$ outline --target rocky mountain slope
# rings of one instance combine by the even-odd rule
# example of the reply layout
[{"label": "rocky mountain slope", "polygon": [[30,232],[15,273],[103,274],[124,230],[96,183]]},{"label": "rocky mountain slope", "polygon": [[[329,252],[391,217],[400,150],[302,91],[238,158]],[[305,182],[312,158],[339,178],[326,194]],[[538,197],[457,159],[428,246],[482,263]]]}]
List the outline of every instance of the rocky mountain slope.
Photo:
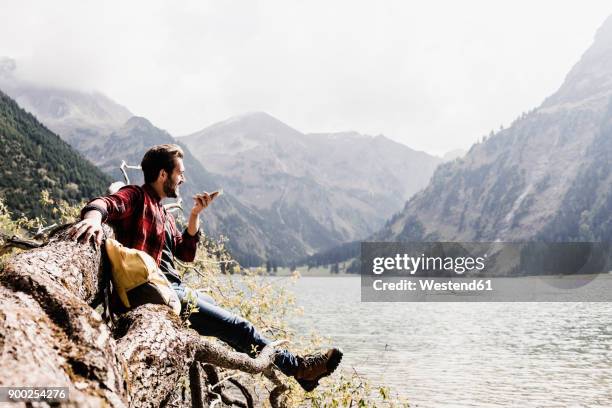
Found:
[{"label": "rocky mountain slope", "polygon": [[399,209],[408,197],[426,185],[434,169],[442,160],[422,152],[415,151],[382,136],[372,137],[353,132],[330,134],[303,134],[264,112],[256,112],[229,119],[187,136],[179,138],[210,171],[220,175],[225,189],[266,215],[269,220],[295,232],[301,244],[311,252],[327,248],[348,241],[363,238],[381,226],[386,218]]},{"label": "rocky mountain slope", "polygon": [[110,178],[75,151],[65,142],[41,124],[36,118],[19,107],[17,103],[5,94],[0,91],[0,151],[3,159],[0,163],[0,196],[10,211],[17,215],[24,214],[30,217],[43,216],[49,219],[55,218],[50,208],[41,205],[40,196],[42,190],[47,190],[52,198],[65,200],[74,203],[104,193],[110,182]]},{"label": "rocky mountain slope", "polygon": [[[188,199],[194,192],[222,187],[225,193],[205,217],[206,230],[211,236],[228,236],[230,249],[241,262],[248,265],[259,264],[268,259],[282,264],[348,241],[363,238],[379,228],[390,215],[397,211],[411,194],[425,186],[434,169],[442,160],[424,153],[414,151],[382,136],[372,137],[352,133],[304,135],[264,113],[255,113],[224,121],[184,139],[188,180],[183,189],[183,197]],[[121,160],[137,165],[148,146],[160,143],[175,143],[176,139],[166,132],[157,128],[144,118],[135,117],[125,108],[100,94],[53,88],[20,80],[15,74],[15,62],[5,58],[0,63],[0,89],[5,89],[22,105],[99,167],[117,179],[122,179],[119,169]],[[139,171],[131,171],[132,182],[140,183]]]},{"label": "rocky mountain slope", "polygon": [[[270,258],[281,261],[303,255],[303,249],[295,239],[290,231],[281,229],[278,225],[270,223],[265,216],[243,204],[231,194],[225,193],[201,216],[205,230],[209,235],[229,237],[228,244],[234,256],[244,265],[258,265],[266,259]],[[123,179],[117,163],[123,160],[130,164],[139,164],[146,150],[154,144],[178,143],[170,134],[152,125],[147,119],[135,116],[105,138],[103,143],[83,151],[95,164],[118,180]],[[187,180],[181,187],[180,193],[184,200],[184,211],[190,210],[192,203],[191,198],[196,192],[217,190],[222,187],[218,176],[211,173],[194,157],[186,146],[182,145],[185,154],[184,159]],[[141,171],[131,170],[128,174],[132,183],[141,184],[143,180]]]},{"label": "rocky mountain slope", "polygon": [[612,236],[612,187],[610,172],[612,166],[612,18],[608,18],[598,31],[593,44],[573,68],[558,91],[542,103],[539,107],[517,119],[511,127],[488,138],[485,142],[474,145],[464,158],[439,166],[426,189],[409,200],[402,211],[394,216],[373,239],[406,241],[413,240],[504,241],[533,239],[554,240],[610,240]]},{"label": "rocky mountain slope", "polygon": [[[139,164],[144,152],[153,144],[177,142],[169,133],[155,127],[146,119],[134,116],[126,109],[101,94],[54,88],[22,81],[14,76],[15,62],[4,57],[0,62],[0,88],[17,97],[19,102],[34,115],[57,130],[62,139],[69,142],[92,162],[112,177],[105,177],[105,188],[86,197],[101,194],[112,180],[124,180],[119,168],[122,159],[133,165]],[[206,233],[215,237],[225,236],[229,239],[228,245],[236,258],[244,265],[258,265],[269,258],[281,261],[303,256],[306,252],[289,231],[278,230],[278,225],[266,221],[265,216],[243,204],[226,192],[202,217]],[[215,176],[206,170],[190,153],[188,147],[184,146],[188,180],[184,185],[181,193],[185,201],[184,209],[189,211],[191,203],[190,197],[197,191],[214,190],[219,184]],[[129,174],[131,183],[142,183],[142,177],[139,171],[131,170]],[[11,203],[14,208],[20,202],[22,206],[33,200],[20,197]],[[68,145],[62,140],[63,147]]]},{"label": "rocky mountain slope", "polygon": [[104,138],[108,133],[121,126],[133,115],[130,111],[98,92],[86,92],[46,86],[22,80],[15,77],[16,62],[8,57],[0,57],[0,89],[17,101],[22,108],[33,114],[50,129],[78,150],[82,151],[98,144],[100,138]]}]

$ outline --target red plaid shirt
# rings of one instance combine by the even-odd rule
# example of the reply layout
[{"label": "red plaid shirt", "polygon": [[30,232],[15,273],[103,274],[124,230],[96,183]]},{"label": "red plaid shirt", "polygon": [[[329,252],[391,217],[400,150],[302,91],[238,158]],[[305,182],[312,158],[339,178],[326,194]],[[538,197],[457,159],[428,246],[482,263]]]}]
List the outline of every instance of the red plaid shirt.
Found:
[{"label": "red plaid shirt", "polygon": [[113,227],[117,240],[124,246],[144,251],[153,257],[159,266],[165,239],[165,233],[164,226],[167,220],[174,240],[175,256],[182,261],[191,262],[195,257],[199,234],[192,236],[185,230],[182,234],[178,232],[174,218],[164,209],[160,199],[153,188],[146,184],[142,186],[129,185],[122,188],[114,194],[100,197],[106,204],[108,215],[105,221]]}]

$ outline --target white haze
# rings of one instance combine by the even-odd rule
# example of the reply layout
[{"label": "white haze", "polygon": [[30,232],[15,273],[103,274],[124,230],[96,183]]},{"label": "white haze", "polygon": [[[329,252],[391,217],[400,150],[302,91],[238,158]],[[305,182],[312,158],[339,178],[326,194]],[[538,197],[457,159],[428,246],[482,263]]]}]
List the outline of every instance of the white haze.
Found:
[{"label": "white haze", "polygon": [[467,148],[480,137],[534,107],[558,88],[567,72],[589,46],[597,28],[612,11],[609,1],[433,1],[175,1],[2,1],[1,3],[0,54],[17,59],[19,77],[57,86],[98,90],[177,136],[194,132],[216,121],[248,111],[265,111],[303,132],[326,132],[352,130],[373,135],[383,134],[417,149],[439,154],[455,148]]}]

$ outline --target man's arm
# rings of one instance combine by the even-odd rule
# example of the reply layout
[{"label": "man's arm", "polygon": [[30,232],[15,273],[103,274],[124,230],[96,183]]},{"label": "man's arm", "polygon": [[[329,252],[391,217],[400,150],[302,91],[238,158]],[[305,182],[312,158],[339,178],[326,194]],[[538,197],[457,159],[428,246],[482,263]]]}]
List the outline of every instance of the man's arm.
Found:
[{"label": "man's arm", "polygon": [[192,236],[196,235],[196,234],[199,229],[199,215],[214,199],[220,195],[220,191],[216,191],[210,194],[206,192],[201,194],[197,194],[193,197],[194,201],[194,207],[192,208],[188,222],[187,232]]},{"label": "man's arm", "polygon": [[199,213],[200,212],[194,212],[194,210],[192,210],[189,217],[187,231],[191,236],[195,236],[198,231],[200,226]]},{"label": "man's arm", "polygon": [[103,235],[102,222],[105,217],[108,213],[106,202],[102,198],[97,198],[90,202],[83,210],[88,210],[86,211],[82,211],[82,220],[73,225],[69,233],[69,237],[72,239],[79,239],[80,242],[88,242],[93,237],[98,245],[101,245]]},{"label": "man's arm", "polygon": [[200,228],[199,214],[219,195],[217,191],[211,194],[206,193],[194,195],[194,206],[191,210],[186,231],[182,235],[175,230],[175,256],[179,259],[186,262],[191,262],[195,257],[197,246],[199,239],[199,226]]},{"label": "man's arm", "polygon": [[93,237],[99,246],[102,240],[103,234],[102,223],[108,221],[116,221],[128,217],[133,213],[135,205],[138,201],[143,199],[143,192],[136,186],[129,185],[124,187],[114,194],[97,198],[91,201],[85,206],[81,212],[81,221],[77,222],[71,229],[69,233],[70,238],[77,239],[82,242],[88,242]]}]

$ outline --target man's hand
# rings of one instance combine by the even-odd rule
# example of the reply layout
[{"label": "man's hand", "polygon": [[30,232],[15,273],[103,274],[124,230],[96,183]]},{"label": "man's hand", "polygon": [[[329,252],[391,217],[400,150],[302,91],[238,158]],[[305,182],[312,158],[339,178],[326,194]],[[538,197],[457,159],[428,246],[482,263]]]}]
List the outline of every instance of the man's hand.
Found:
[{"label": "man's hand", "polygon": [[[101,245],[103,235],[103,231],[100,217],[94,217],[96,216],[88,217],[86,216],[84,219],[74,224],[71,228],[68,234],[70,239],[77,240],[82,243],[87,243],[93,236],[97,245]],[[99,214],[95,211],[91,212]]]},{"label": "man's hand", "polygon": [[197,194],[193,196],[194,202],[194,206],[191,212],[192,214],[197,215],[203,210],[217,197],[221,194],[221,191],[216,191],[212,193],[205,192],[201,194]]}]

